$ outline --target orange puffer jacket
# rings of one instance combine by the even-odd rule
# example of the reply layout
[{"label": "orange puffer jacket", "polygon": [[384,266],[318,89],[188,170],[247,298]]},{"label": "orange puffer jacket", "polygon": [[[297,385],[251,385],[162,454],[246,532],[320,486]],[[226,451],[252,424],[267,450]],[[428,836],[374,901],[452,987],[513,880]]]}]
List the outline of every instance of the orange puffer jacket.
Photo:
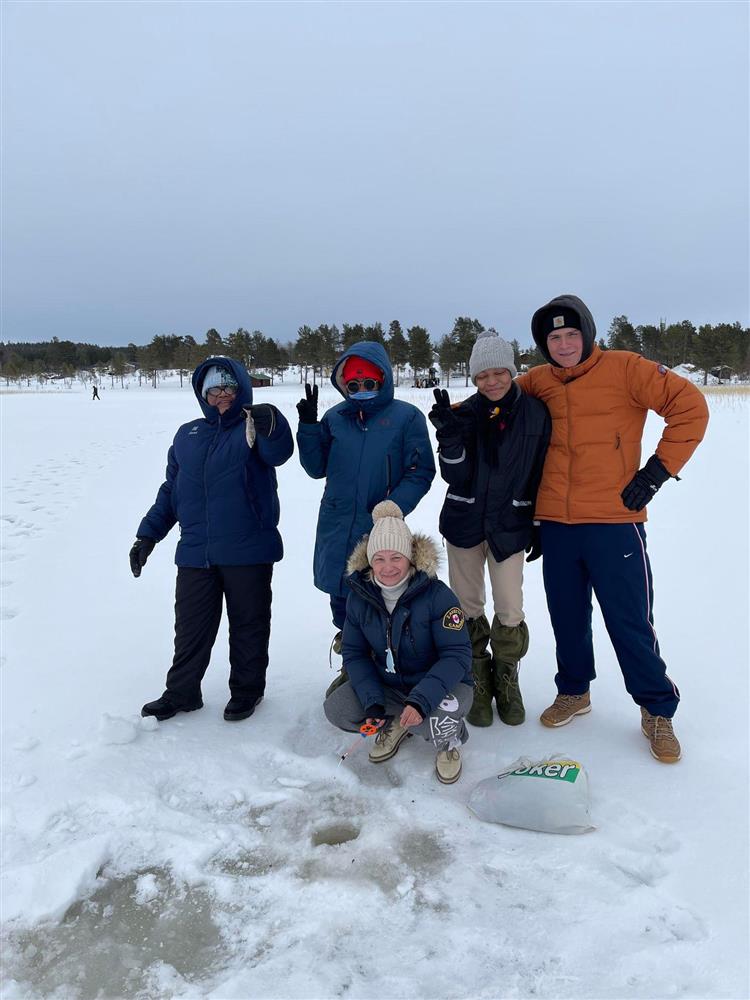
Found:
[{"label": "orange puffer jacket", "polygon": [[589,358],[574,368],[566,369],[551,365],[539,365],[516,379],[522,390],[546,402],[552,419],[552,434],[536,504],[535,518],[569,523],[609,523],[646,521],[646,510],[634,512],[624,507],[620,493],[641,466],[641,440],[648,409],[654,410],[666,420],[666,425],[655,454],[673,477],[684,466],[703,437],[708,421],[708,409],[702,393],[691,383],[658,364],[629,351],[603,351],[595,345]]}]

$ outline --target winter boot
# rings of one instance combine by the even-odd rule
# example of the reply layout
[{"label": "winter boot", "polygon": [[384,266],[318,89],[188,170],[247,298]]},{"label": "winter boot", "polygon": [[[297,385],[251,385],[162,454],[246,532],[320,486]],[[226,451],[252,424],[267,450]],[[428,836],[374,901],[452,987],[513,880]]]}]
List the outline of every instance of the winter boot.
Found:
[{"label": "winter boot", "polygon": [[232,697],[225,707],[223,717],[225,721],[240,721],[248,718],[252,716],[256,708],[263,701],[263,695],[255,698],[238,698]]},{"label": "winter boot", "polygon": [[651,715],[645,708],[641,707],[642,722],[641,727],[643,733],[649,741],[652,755],[659,761],[665,763],[677,763],[681,757],[681,749],[680,744],[673,731],[671,718]]},{"label": "winter boot", "polygon": [[499,717],[504,724],[513,726],[522,724],[525,720],[525,711],[519,685],[519,662],[527,652],[529,644],[528,628],[523,620],[518,626],[503,626],[495,615],[493,621],[490,637],[493,661],[493,688]]},{"label": "winter boot", "polygon": [[491,726],[493,719],[492,701],[493,695],[492,670],[492,659],[489,653],[485,653],[481,656],[472,660],[472,669],[474,680],[474,690],[472,706],[466,716],[466,721],[470,724],[477,727],[486,727]]},{"label": "winter boot", "polygon": [[438,779],[441,783],[448,784],[456,782],[460,776],[462,768],[460,752],[458,748],[446,750],[437,752],[436,765],[436,771]]},{"label": "winter boot", "polygon": [[490,636],[490,627],[485,615],[472,619],[467,619],[467,625],[472,646],[472,670],[474,678],[474,698],[472,706],[466,717],[466,721],[477,727],[486,727],[491,725],[493,720],[492,705],[492,661],[486,647]]},{"label": "winter boot", "polygon": [[556,728],[569,723],[577,716],[589,713],[591,710],[590,695],[588,691],[581,695],[572,695],[558,694],[553,703],[541,714],[540,719],[543,725],[552,728]]},{"label": "winter boot", "polygon": [[[342,665],[338,674],[331,683],[326,690],[325,697],[329,697],[337,688],[348,681],[348,674]],[[332,667],[332,654],[341,655],[342,651],[342,631],[339,631],[334,635],[329,653],[329,663]]]},{"label": "winter boot", "polygon": [[411,735],[408,728],[402,727],[398,717],[394,717],[384,726],[377,733],[373,747],[369,754],[369,760],[374,763],[384,762],[392,758],[397,752],[402,741],[407,737]]},{"label": "winter boot", "polygon": [[154,716],[158,721],[164,721],[175,716],[178,712],[189,712],[201,709],[203,705],[202,699],[189,706],[178,706],[171,699],[168,694],[165,694],[157,700],[147,703],[142,707],[141,714],[144,717]]}]

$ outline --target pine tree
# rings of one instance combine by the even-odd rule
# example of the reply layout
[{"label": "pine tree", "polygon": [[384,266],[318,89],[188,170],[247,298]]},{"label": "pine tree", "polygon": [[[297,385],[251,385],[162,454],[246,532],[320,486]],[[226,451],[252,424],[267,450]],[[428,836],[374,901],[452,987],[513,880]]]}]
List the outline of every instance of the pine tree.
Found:
[{"label": "pine tree", "polygon": [[400,376],[402,367],[409,361],[409,345],[398,320],[393,320],[389,325],[389,335],[387,345],[389,356],[393,367],[396,373],[396,385],[400,385]]}]

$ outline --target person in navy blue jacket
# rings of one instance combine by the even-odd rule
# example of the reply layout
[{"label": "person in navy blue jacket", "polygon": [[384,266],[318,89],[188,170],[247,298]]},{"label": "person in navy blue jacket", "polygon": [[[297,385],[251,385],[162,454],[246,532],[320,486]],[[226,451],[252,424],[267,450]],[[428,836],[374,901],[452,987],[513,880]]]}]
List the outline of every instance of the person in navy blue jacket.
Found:
[{"label": "person in navy blue jacket", "polygon": [[393,758],[404,738],[414,732],[431,741],[437,751],[436,769],[439,780],[447,784],[457,780],[462,769],[459,748],[468,738],[464,717],[473,700],[472,649],[463,613],[455,594],[437,578],[438,548],[430,538],[410,532],[397,505],[389,500],[374,506],[372,532],[357,544],[348,562],[348,597],[342,643],[343,663],[349,679],[332,690],[324,702],[324,712],[331,723],[344,731],[357,731],[364,721],[380,727],[369,759],[376,764]]},{"label": "person in navy blue jacket", "polygon": [[435,475],[435,464],[424,415],[416,406],[394,398],[392,367],[383,345],[370,341],[353,344],[340,358],[331,373],[331,382],[344,399],[318,419],[316,387],[306,386],[306,398],[297,405],[300,416],[297,441],[301,465],[313,479],[327,479],[318,518],[314,559],[314,585],[329,595],[334,625],[340,631],[334,639],[334,650],[340,652],[340,632],[345,620],[347,589],[344,581],[347,559],[358,540],[370,530],[373,506],[389,497],[408,515],[428,491]]},{"label": "person in navy blue jacket", "polygon": [[191,382],[204,416],[180,426],[169,450],[166,477],[150,510],[141,522],[130,555],[131,570],[137,578],[156,544],[179,522],[181,535],[176,548],[175,653],[163,696],[143,706],[141,714],[163,720],[202,707],[201,684],[218,630],[225,598],[229,622],[230,698],[223,715],[228,722],[249,718],[264,695],[270,629],[272,568],[283,556],[282,540],[277,527],[280,513],[275,468],[288,460],[294,449],[289,423],[273,404],[254,405],[249,375],[242,365],[228,357],[214,356],[197,366]]}]

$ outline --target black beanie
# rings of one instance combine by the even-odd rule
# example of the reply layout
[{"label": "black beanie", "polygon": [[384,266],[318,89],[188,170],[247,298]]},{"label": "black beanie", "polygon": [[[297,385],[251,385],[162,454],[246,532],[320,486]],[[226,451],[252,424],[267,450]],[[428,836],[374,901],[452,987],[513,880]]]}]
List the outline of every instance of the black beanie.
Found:
[{"label": "black beanie", "polygon": [[581,318],[577,312],[569,307],[563,308],[556,306],[551,306],[539,313],[536,318],[536,329],[539,335],[545,339],[549,334],[558,329],[567,328],[582,330]]}]

